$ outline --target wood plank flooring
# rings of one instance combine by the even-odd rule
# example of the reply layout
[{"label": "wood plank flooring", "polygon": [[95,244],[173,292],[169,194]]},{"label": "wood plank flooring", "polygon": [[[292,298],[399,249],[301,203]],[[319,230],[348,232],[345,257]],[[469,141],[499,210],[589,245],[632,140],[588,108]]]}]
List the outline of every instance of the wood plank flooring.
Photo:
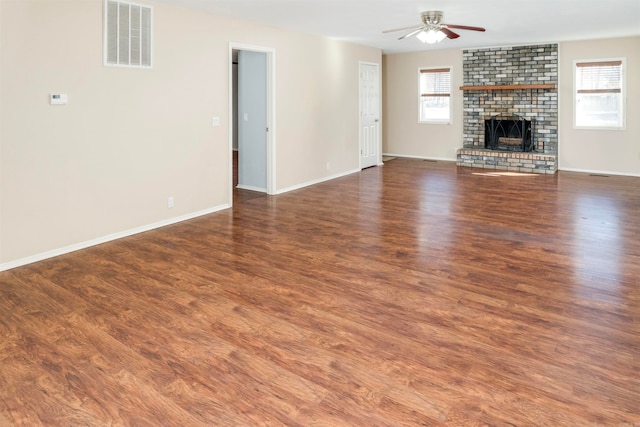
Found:
[{"label": "wood plank flooring", "polygon": [[457,168],[451,163],[394,158],[383,166],[279,196],[236,197],[234,208],[20,268],[0,273],[0,426],[20,426],[440,426],[640,426],[640,179],[561,172],[553,176],[493,176],[484,171]]}]

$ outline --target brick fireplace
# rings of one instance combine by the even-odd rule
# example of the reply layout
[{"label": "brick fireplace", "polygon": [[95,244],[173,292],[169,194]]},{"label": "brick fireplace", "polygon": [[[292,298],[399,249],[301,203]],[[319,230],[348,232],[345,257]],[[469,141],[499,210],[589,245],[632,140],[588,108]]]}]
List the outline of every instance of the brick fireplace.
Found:
[{"label": "brick fireplace", "polygon": [[[462,166],[551,174],[557,172],[558,93],[557,89],[558,71],[558,54],[557,43],[541,45],[465,50],[463,54],[464,93],[463,98],[464,111],[463,146],[457,153],[457,165]],[[514,118],[532,123],[530,127],[530,141],[523,145],[526,149],[490,143],[487,139],[486,121],[501,117]],[[514,137],[503,136],[504,143],[516,146]]]}]

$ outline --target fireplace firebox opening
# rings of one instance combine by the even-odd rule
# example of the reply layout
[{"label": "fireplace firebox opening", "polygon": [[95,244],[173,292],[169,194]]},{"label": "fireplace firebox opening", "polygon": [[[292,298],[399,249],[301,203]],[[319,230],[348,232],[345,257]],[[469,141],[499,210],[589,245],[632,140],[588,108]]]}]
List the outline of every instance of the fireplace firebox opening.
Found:
[{"label": "fireplace firebox opening", "polygon": [[534,124],[535,120],[528,120],[517,115],[507,116],[498,115],[485,120],[485,148],[493,150],[529,152],[535,151],[535,145],[533,136]]}]

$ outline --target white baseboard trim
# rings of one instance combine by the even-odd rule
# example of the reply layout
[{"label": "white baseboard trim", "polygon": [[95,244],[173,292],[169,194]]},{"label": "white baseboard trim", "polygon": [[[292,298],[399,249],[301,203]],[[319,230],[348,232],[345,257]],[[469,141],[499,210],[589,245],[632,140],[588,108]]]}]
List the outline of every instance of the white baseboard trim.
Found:
[{"label": "white baseboard trim", "polygon": [[172,218],[136,228],[116,233],[57,249],[1,264],[0,265],[0,272],[26,265],[65,254],[126,237],[177,223],[226,209],[231,207],[227,204]]},{"label": "white baseboard trim", "polygon": [[635,177],[640,177],[640,174],[631,174],[618,172],[606,171],[597,170],[593,170],[574,168],[560,168],[559,166],[558,170],[561,171],[574,172],[591,174],[604,175],[628,176]]},{"label": "white baseboard trim", "polygon": [[250,186],[249,186],[238,184],[236,187],[236,188],[246,190],[254,191],[264,193],[266,193],[266,188],[261,188]]},{"label": "white baseboard trim", "polygon": [[402,154],[387,153],[383,153],[383,156],[395,157],[404,158],[419,159],[426,160],[443,161],[450,162],[454,162],[457,160],[454,158],[446,158],[432,157],[418,156]]},{"label": "white baseboard trim", "polygon": [[299,189],[320,183],[338,178],[352,174],[360,172],[360,169],[354,169],[349,171],[329,176],[318,179],[293,186],[282,189],[276,191],[276,195]]}]

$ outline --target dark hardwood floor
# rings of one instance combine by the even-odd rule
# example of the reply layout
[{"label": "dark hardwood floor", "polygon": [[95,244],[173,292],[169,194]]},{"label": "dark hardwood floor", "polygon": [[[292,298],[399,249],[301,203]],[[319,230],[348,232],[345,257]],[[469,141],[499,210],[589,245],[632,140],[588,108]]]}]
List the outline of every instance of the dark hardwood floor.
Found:
[{"label": "dark hardwood floor", "polygon": [[640,426],[640,178],[558,172],[555,176],[493,176],[482,170],[458,169],[450,163],[395,159],[380,167],[278,196],[237,198],[235,208],[1,273],[0,274],[0,425],[33,426],[257,426],[262,425],[337,426]]}]

